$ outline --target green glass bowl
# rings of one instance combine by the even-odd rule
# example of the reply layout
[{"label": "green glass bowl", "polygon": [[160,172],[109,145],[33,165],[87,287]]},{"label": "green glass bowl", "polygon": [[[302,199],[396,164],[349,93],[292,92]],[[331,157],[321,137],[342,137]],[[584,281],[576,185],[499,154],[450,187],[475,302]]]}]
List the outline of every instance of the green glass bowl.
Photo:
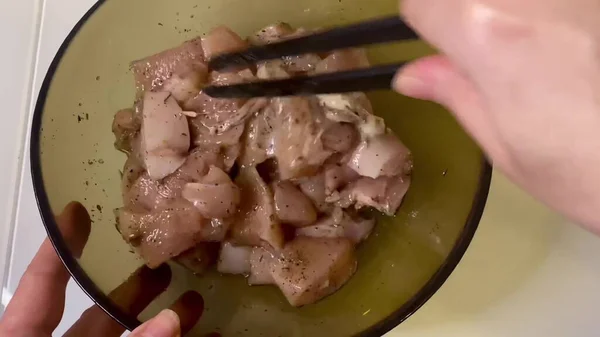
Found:
[{"label": "green glass bowl", "polygon": [[[389,91],[370,94],[376,110],[414,153],[415,167],[412,186],[397,216],[392,218],[382,217],[372,237],[359,248],[359,271],[340,291],[318,303],[298,309],[292,308],[274,287],[247,287],[244,279],[213,274],[199,279],[174,264],[169,288],[138,317],[118,308],[106,295],[142,265],[115,229],[115,220],[111,210],[121,205],[119,172],[126,158],[113,148],[112,117],[118,109],[131,106],[134,95],[133,77],[128,68],[129,62],[171,47],[205,32],[217,25],[225,23],[244,37],[267,24],[283,20],[295,26],[318,27],[342,24],[395,13],[397,9],[397,0],[362,1],[358,0],[249,1],[245,0],[110,0],[98,2],[80,21],[66,39],[50,67],[40,93],[34,115],[31,136],[31,158],[34,187],[45,226],[58,253],[74,278],[88,295],[110,315],[130,329],[166,307],[185,291],[193,289],[203,295],[206,310],[191,334],[195,336],[214,331],[226,336],[242,333],[247,336],[380,336],[407,318],[430,298],[455,268],[473,237],[485,204],[492,171],[478,147],[443,108],[434,104],[410,99]],[[82,202],[91,213],[93,222],[91,235],[80,259],[70,253],[53,217],[71,200]],[[421,41],[374,47],[368,50],[374,63],[408,60],[431,53],[431,49]]]}]

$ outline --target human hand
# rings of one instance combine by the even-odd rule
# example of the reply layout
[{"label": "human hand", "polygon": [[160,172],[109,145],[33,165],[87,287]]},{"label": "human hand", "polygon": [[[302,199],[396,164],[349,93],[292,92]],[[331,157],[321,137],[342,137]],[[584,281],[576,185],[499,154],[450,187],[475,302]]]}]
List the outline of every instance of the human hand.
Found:
[{"label": "human hand", "polygon": [[[70,277],[54,250],[50,242],[46,239],[24,274],[14,295],[0,321],[0,337],[49,337],[58,325],[62,317],[65,300],[65,288]],[[123,311],[135,317],[156,297],[166,290],[171,280],[171,271],[166,264],[153,271],[142,266],[122,284],[109,294],[109,298]],[[178,337],[191,329],[199,318],[203,309],[202,297],[194,292],[188,292],[181,296],[172,306],[136,329],[130,336],[135,337]],[[81,204],[71,202],[57,218],[57,222],[71,252],[76,256],[80,256],[89,236],[91,223],[88,213]],[[109,337],[121,336],[125,329],[97,306],[93,306],[84,312],[81,317],[68,331],[64,336]]]},{"label": "human hand", "polygon": [[600,3],[596,0],[403,0],[401,5],[406,21],[427,41],[436,47],[443,55],[427,57],[410,64],[399,72],[395,80],[394,88],[405,95],[437,102],[449,108],[457,119],[480,145],[498,168],[537,198],[600,234],[600,217],[596,216],[600,204],[600,177],[597,173],[600,161]]}]

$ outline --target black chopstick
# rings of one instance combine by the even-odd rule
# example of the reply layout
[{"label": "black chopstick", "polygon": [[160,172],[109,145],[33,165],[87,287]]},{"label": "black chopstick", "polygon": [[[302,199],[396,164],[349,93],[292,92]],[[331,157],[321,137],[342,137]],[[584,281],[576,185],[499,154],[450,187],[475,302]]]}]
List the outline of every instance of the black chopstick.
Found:
[{"label": "black chopstick", "polygon": [[318,53],[358,46],[382,43],[394,41],[413,40],[418,38],[417,34],[410,28],[397,16],[392,16],[368,21],[342,27],[334,28],[330,30],[306,36],[267,45],[252,47],[242,52],[222,55],[213,58],[209,63],[209,68],[213,70],[222,70],[229,67],[243,67],[264,60],[276,59],[285,56],[299,55],[309,53]]},{"label": "black chopstick", "polygon": [[299,76],[287,79],[277,80],[259,81],[233,85],[217,86],[209,86],[204,88],[203,92],[210,96],[218,98],[238,98],[283,96],[325,94],[390,89],[393,78],[398,69],[404,65],[404,63],[396,63],[357,70],[324,74],[313,76]]}]

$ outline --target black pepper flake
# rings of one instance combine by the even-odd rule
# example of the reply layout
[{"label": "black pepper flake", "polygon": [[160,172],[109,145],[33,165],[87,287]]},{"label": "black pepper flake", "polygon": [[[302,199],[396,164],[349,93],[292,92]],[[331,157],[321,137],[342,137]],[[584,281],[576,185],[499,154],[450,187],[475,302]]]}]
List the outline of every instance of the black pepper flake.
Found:
[{"label": "black pepper flake", "polygon": [[78,114],[77,119],[78,123],[82,121],[81,115],[80,117]]},{"label": "black pepper flake", "polygon": [[163,24],[159,22],[158,25],[161,26],[165,26]]},{"label": "black pepper flake", "polygon": [[99,81],[100,80],[100,76],[96,76],[96,81]]},{"label": "black pepper flake", "polygon": [[102,213],[102,207],[98,204],[97,206],[96,204],[96,209],[100,212]]},{"label": "black pepper flake", "polygon": [[89,115],[87,112],[85,115],[85,119],[88,120],[89,120]]}]

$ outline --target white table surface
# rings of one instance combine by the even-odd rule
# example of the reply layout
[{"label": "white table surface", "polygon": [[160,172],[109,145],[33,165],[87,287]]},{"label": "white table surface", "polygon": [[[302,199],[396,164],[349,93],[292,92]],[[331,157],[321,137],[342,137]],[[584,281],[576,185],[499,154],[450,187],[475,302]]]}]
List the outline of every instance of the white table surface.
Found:
[{"label": "white table surface", "polygon": [[[572,225],[568,224],[520,191],[499,174],[495,174],[487,208],[474,240],[462,261],[446,283],[423,308],[388,335],[408,337],[468,337],[472,336],[507,337],[600,337],[600,262],[600,240]],[[20,277],[45,236],[33,194],[27,152],[26,131],[31,118],[32,100],[40,86],[46,70],[60,44],[75,23],[92,4],[94,0],[0,0],[0,39],[4,50],[0,55],[4,76],[0,89],[4,104],[3,120],[0,124],[0,186],[4,192],[0,194],[0,278],[3,282],[2,305],[8,303]],[[92,303],[72,281],[67,289],[67,306],[63,321],[55,335],[59,336]]]}]

